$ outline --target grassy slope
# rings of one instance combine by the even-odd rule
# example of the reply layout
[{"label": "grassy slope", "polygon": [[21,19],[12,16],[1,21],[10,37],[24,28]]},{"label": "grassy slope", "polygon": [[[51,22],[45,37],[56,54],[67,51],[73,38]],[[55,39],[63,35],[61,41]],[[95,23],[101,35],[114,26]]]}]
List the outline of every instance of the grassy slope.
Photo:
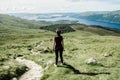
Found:
[{"label": "grassy slope", "polygon": [[41,26],[47,25],[41,22],[37,22],[33,20],[29,20],[21,19],[20,18],[11,16],[5,15],[0,14],[0,25],[5,26],[3,25],[8,26],[20,27],[25,28],[39,28]]},{"label": "grassy slope", "polygon": [[[79,31],[75,32],[69,33],[62,35],[64,36],[65,44],[64,60],[70,65],[66,66],[61,66],[63,65],[59,64],[60,67],[56,68],[52,65],[46,70],[45,69],[44,75],[42,79],[43,80],[118,80],[120,79],[119,75],[120,73],[120,69],[119,71],[120,66],[119,61],[120,61],[119,56],[120,58],[120,48],[119,50],[120,44],[119,45],[120,38],[117,36],[100,36],[93,33],[88,32],[84,31]],[[54,54],[49,54],[50,53],[46,54],[41,54],[32,56],[28,56],[25,58],[33,60],[39,64],[43,65],[43,68],[46,64],[41,61],[41,59],[44,59],[46,62],[50,60],[54,61]],[[103,64],[103,66],[97,65],[87,65],[85,62],[86,59],[91,58],[89,57],[94,57],[98,60]],[[47,39],[48,41],[45,42],[42,47],[47,47],[52,45],[52,43]],[[106,58],[101,55],[105,53],[111,53],[114,55]],[[44,46],[44,45],[48,44],[46,45],[48,46]],[[52,35],[51,36],[52,38]]]},{"label": "grassy slope", "polygon": [[[94,28],[87,28],[83,30],[80,29],[75,32],[74,32],[63,34],[65,42],[65,46],[64,59],[69,65],[67,66],[63,66],[60,64],[58,65],[62,67],[55,68],[52,64],[44,73],[45,74],[42,79],[43,80],[91,80],[119,80],[120,78],[119,76],[120,72],[119,67],[120,69],[120,63],[119,65],[120,58],[119,60],[120,54],[120,48],[119,50],[120,44],[120,38],[118,34],[110,31],[106,31],[99,29],[101,30],[101,34],[98,34],[98,29]],[[0,24],[0,78],[3,78],[6,74],[9,79],[8,80],[12,77],[20,75],[16,73],[17,68],[22,69],[20,70],[24,70],[25,67],[23,67],[25,65],[21,65],[14,61],[14,58],[20,55],[24,55],[25,58],[30,59],[43,66],[44,67],[46,66],[46,62],[50,60],[54,61],[54,54],[48,53],[46,54],[30,55],[31,54],[28,48],[41,41],[44,41],[43,45],[39,47],[42,48],[50,47],[51,50],[52,48],[52,39],[55,33],[42,30],[35,29],[21,28],[22,27],[3,25],[2,23],[2,27]],[[96,65],[89,65],[85,64],[85,60],[90,57],[94,57],[100,61],[104,66]],[[114,55],[110,57],[108,57],[106,58],[102,56],[103,53],[107,53],[105,52],[111,53]],[[78,25],[77,29],[83,27],[83,25]],[[45,59],[45,63],[42,62],[41,59]],[[6,66],[11,66],[8,68],[6,68]],[[75,28],[74,24],[72,27],[74,26],[74,28]],[[106,74],[109,73],[111,74]],[[102,33],[102,37],[101,35]]]},{"label": "grassy slope", "polygon": [[39,41],[39,37],[43,37],[42,36],[44,32],[45,31],[42,31],[38,29],[30,29],[33,28],[39,28],[39,27],[44,25],[38,22],[32,21],[30,21],[18,18],[5,15],[0,15],[0,80],[9,80],[13,77],[15,77],[19,76],[25,72],[26,71],[26,67],[25,66],[18,63],[14,60],[15,58],[16,57],[20,55],[26,55],[30,54],[27,49],[30,45],[36,42],[36,40]]},{"label": "grassy slope", "polygon": [[[64,58],[65,60],[69,65],[61,66],[63,65],[59,64],[60,67],[56,68],[52,65],[43,73],[45,74],[42,79],[43,80],[76,80],[118,80],[120,79],[119,75],[120,71],[119,69],[120,67],[119,62],[120,58],[119,60],[120,55],[119,50],[120,45],[119,42],[120,41],[119,34],[112,31],[107,30],[100,28],[94,27],[85,27],[85,25],[72,25],[73,28],[78,30],[76,32],[68,33],[64,34],[65,46]],[[25,58],[30,59],[35,61],[39,64],[43,65],[43,68],[46,64],[47,63],[43,63],[41,60],[41,59],[46,61],[45,62],[49,61],[50,60],[54,61],[54,54],[49,54],[49,53],[47,54],[41,54],[32,56],[28,56]],[[103,66],[99,65],[87,65],[85,62],[86,58],[87,59],[91,57],[94,57],[101,62]],[[44,40],[46,42],[39,48],[43,47],[42,48],[50,47],[51,49],[52,41],[49,41],[49,38],[46,40]],[[101,55],[105,53],[112,53],[113,55],[113,56],[106,58]],[[50,35],[51,38],[54,36]],[[42,41],[44,39],[40,40]]]}]

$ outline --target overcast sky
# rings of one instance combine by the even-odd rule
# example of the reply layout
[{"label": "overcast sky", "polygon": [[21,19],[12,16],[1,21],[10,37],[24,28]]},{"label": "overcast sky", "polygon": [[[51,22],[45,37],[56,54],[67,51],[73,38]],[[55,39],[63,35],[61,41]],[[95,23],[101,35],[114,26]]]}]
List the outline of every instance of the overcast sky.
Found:
[{"label": "overcast sky", "polygon": [[47,13],[62,12],[77,12],[92,11],[107,11],[116,10],[120,10],[120,0],[0,0],[0,13]]}]

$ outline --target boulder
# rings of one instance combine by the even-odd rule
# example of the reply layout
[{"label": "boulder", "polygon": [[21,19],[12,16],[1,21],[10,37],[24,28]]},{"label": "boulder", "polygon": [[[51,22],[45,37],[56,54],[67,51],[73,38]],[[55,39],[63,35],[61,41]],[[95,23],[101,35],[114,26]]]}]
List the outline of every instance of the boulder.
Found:
[{"label": "boulder", "polygon": [[89,64],[98,64],[99,62],[94,58],[90,58],[86,60],[86,63]]},{"label": "boulder", "polygon": [[110,53],[106,53],[102,55],[105,57],[108,57],[113,55]]}]

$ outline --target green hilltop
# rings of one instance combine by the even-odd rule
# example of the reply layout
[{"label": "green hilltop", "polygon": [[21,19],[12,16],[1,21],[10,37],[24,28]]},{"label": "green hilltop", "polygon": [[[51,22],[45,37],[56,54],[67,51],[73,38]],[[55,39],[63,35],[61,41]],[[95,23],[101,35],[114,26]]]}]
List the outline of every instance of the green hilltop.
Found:
[{"label": "green hilltop", "polygon": [[33,28],[31,29],[35,28],[39,28],[41,26],[48,25],[43,23],[44,22],[37,22],[33,20],[29,20],[21,19],[22,18],[12,16],[0,14],[0,25],[3,26],[10,26],[15,27],[28,28]]},{"label": "green hilltop", "polygon": [[120,10],[116,10],[118,11],[97,11],[93,12],[95,11],[91,12],[93,11],[89,12],[86,12],[80,13],[77,17],[81,18],[86,19],[92,20],[105,22],[116,23],[120,24]]},{"label": "green hilltop", "polygon": [[[25,58],[26,59],[31,60],[42,66],[44,68],[47,66],[47,62],[51,61],[54,62],[54,55],[52,51],[52,40],[55,34],[54,31],[55,31],[55,27],[58,28],[62,28],[64,32],[64,34],[62,34],[64,38],[65,46],[65,50],[63,55],[64,57],[65,62],[69,64],[67,65],[61,65],[59,62],[59,67],[56,68],[52,65],[55,63],[49,64],[49,67],[45,70],[44,70],[44,74],[41,80],[119,80],[120,78],[119,73],[120,75],[120,62],[119,64],[120,58],[119,60],[120,54],[120,42],[120,33],[117,32],[113,30],[97,26],[90,26],[82,24],[60,24],[50,25],[40,22],[29,20],[21,19],[16,17],[0,14],[0,80],[9,80],[16,76],[18,78],[26,71],[27,67],[15,61],[16,58],[21,56]],[[86,59],[90,58],[93,57],[97,59],[101,64],[93,65],[89,65],[85,63]],[[30,51],[32,48],[34,52],[39,52],[44,49],[48,49],[48,53],[41,53],[34,55]],[[102,55],[106,53],[109,53],[113,55],[111,56],[105,57]],[[40,44],[42,41],[42,45],[38,47],[34,47],[37,45],[41,45]]]}]

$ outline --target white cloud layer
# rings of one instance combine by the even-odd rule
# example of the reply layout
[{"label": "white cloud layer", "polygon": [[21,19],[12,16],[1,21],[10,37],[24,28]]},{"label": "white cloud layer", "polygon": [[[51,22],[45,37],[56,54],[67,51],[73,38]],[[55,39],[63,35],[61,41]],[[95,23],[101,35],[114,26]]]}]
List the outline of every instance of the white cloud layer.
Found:
[{"label": "white cloud layer", "polygon": [[120,0],[0,0],[0,13],[44,13],[59,12],[76,12],[91,11],[101,11],[116,10],[120,10]]}]

